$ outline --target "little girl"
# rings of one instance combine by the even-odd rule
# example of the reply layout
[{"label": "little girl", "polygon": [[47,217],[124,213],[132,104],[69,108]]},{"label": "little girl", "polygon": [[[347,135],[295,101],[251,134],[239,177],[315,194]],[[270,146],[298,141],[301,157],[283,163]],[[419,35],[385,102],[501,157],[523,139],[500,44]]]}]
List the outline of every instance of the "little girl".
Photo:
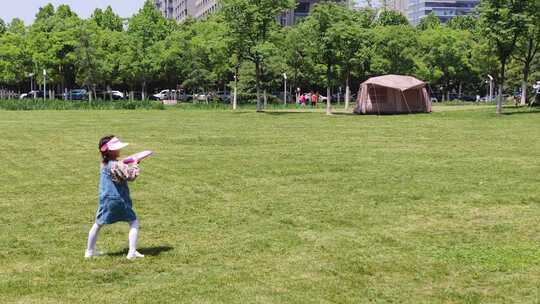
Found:
[{"label": "little girl", "polygon": [[99,148],[102,157],[99,190],[99,205],[96,216],[96,220],[89,233],[87,248],[85,254],[85,258],[102,255],[101,252],[96,251],[95,247],[99,231],[103,225],[115,223],[121,221],[129,223],[130,227],[128,238],[129,240],[129,250],[126,258],[130,260],[145,257],[136,250],[138,230],[139,227],[136,215],[133,209],[128,185],[128,181],[133,181],[139,176],[139,169],[137,164],[130,166],[126,165],[122,162],[117,160],[120,154],[120,150],[129,144],[123,143],[115,136],[111,135],[102,138],[99,143]]}]

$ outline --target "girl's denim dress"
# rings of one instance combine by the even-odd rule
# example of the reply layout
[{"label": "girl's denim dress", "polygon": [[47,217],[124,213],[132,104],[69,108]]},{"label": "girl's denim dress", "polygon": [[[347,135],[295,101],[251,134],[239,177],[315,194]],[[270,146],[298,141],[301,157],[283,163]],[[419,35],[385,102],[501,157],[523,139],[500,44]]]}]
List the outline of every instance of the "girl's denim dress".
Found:
[{"label": "girl's denim dress", "polygon": [[130,222],[137,219],[136,215],[132,207],[132,202],[127,180],[113,181],[112,172],[111,168],[114,164],[114,161],[110,161],[106,164],[102,165],[100,177],[99,190],[99,206],[96,215],[96,221],[98,225],[111,224],[121,221]]}]

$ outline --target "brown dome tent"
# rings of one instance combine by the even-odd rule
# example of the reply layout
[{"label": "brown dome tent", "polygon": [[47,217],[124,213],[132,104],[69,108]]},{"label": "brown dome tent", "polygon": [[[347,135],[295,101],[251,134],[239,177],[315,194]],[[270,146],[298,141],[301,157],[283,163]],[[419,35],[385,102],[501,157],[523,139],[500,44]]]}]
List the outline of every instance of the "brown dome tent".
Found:
[{"label": "brown dome tent", "polygon": [[358,94],[357,105],[354,112],[358,114],[388,114],[411,113],[427,113],[431,112],[431,100],[426,88],[426,84],[422,81],[410,76],[394,75],[384,75],[386,76],[373,77],[362,83]]}]

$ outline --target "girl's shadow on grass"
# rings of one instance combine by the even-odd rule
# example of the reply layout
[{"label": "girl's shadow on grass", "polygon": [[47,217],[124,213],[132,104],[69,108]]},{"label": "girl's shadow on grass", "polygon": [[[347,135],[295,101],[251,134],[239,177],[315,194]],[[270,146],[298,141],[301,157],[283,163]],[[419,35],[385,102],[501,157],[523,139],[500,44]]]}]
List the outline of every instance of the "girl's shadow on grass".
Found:
[{"label": "girl's shadow on grass", "polygon": [[[139,248],[138,251],[146,256],[159,256],[162,252],[166,252],[174,249],[173,247],[167,246],[157,246],[155,247],[147,247]],[[128,251],[128,248],[122,249],[124,250],[108,253],[105,254],[108,256],[122,256],[127,255]]]}]

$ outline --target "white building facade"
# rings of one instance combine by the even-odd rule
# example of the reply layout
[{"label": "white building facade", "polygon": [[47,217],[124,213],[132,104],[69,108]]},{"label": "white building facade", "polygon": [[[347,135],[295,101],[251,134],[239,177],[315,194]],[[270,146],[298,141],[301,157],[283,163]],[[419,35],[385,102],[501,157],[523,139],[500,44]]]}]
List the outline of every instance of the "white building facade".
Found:
[{"label": "white building facade", "polygon": [[446,22],[452,18],[457,16],[470,15],[474,12],[475,7],[480,3],[480,0],[409,0],[408,11],[408,16],[409,20],[413,25],[417,25],[420,21],[422,19],[431,13],[438,17],[442,22]]},{"label": "white building facade", "polygon": [[[179,22],[183,21],[189,17],[200,20],[206,18],[220,9],[220,5],[218,0],[154,0],[155,6],[162,14],[166,18],[175,20]],[[277,19],[284,26],[292,25],[302,18],[307,16],[314,5],[322,0],[297,0],[297,5],[295,9],[286,12]],[[351,0],[346,2],[349,3]]]}]

